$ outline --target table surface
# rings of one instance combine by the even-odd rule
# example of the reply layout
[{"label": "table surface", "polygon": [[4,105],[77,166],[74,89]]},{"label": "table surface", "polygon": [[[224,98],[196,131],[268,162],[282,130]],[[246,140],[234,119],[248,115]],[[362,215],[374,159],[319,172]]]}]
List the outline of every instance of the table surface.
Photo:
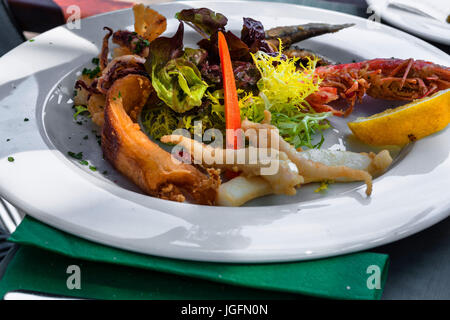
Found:
[{"label": "table surface", "polygon": [[[412,236],[394,243],[370,250],[372,251],[389,254],[390,258],[390,267],[383,299],[450,299],[450,217],[430,228]],[[23,30],[28,30],[41,32],[64,22],[64,18],[58,15],[58,8],[55,3],[62,5],[69,3],[82,3],[86,6],[87,1],[81,0],[54,0],[8,0],[12,10]],[[338,10],[353,5],[354,10],[365,13],[367,6],[364,0],[334,0],[330,5],[330,9],[334,8]],[[53,15],[53,19],[47,20],[46,24],[42,23],[42,16],[38,15],[39,21],[27,19],[27,14],[18,12],[30,6],[40,8]],[[287,0],[276,2],[306,3],[310,5],[323,5],[324,1],[304,0]],[[441,49],[450,54],[450,46],[431,43]],[[95,2],[104,4],[111,1],[102,0]],[[142,2],[147,4],[155,1],[147,0]],[[123,7],[129,4],[118,4]]]}]

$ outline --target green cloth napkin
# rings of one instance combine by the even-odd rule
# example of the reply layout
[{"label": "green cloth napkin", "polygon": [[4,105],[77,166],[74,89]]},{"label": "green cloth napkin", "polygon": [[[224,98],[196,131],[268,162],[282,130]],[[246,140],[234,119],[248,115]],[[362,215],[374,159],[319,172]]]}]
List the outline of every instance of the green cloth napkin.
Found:
[{"label": "green cloth napkin", "polygon": [[[206,299],[269,298],[273,299],[293,297],[292,294],[341,299],[380,299],[387,275],[388,255],[365,252],[312,261],[285,263],[257,264],[231,264],[196,262],[163,258],[135,253],[98,244],[55,229],[27,216],[9,239],[23,245],[16,254],[0,282],[0,296],[11,290],[32,290],[55,294],[90,298],[115,299]],[[80,266],[82,277],[81,290],[68,290],[66,286],[67,277],[66,270],[68,266],[74,264]],[[381,271],[381,289],[369,289],[366,282],[369,277],[367,270],[370,265],[377,265]]]}]

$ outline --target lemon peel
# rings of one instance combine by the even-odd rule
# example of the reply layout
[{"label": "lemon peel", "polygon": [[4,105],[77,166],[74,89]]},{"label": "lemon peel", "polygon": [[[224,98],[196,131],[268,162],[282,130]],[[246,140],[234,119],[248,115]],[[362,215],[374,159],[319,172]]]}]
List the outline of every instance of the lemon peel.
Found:
[{"label": "lemon peel", "polygon": [[420,139],[444,129],[450,121],[450,88],[436,93],[426,98],[416,100],[405,105],[392,109],[388,109],[381,113],[376,114],[369,117],[359,118],[355,121],[347,124],[357,138],[366,143],[372,145],[404,145],[410,142]]}]

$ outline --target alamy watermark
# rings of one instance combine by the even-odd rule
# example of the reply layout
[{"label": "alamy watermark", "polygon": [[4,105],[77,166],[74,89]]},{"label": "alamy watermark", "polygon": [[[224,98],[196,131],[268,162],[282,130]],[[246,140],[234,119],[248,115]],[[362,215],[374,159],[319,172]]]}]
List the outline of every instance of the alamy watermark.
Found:
[{"label": "alamy watermark", "polygon": [[66,8],[66,13],[68,14],[67,23],[67,28],[71,30],[76,29],[81,29],[81,10],[79,6],[75,5],[71,5]]},{"label": "alamy watermark", "polygon": [[73,290],[76,289],[80,290],[81,288],[81,270],[79,266],[77,265],[69,265],[66,270],[66,273],[69,274],[69,275],[66,281],[66,285],[69,290]]},{"label": "alamy watermark", "polygon": [[171,152],[173,161],[181,161],[188,164],[223,165],[257,165],[260,169],[260,175],[273,175],[277,173],[279,168],[279,136],[278,129],[270,128],[248,129],[244,131],[242,129],[232,130],[226,130],[226,136],[236,137],[238,141],[242,141],[242,145],[235,149],[229,146],[224,148],[226,140],[221,130],[215,129],[206,129],[202,135],[202,123],[196,120],[195,125],[194,139],[191,139],[191,132],[185,129],[178,129],[173,132],[171,136],[181,136],[185,138],[180,141],[173,147]]},{"label": "alamy watermark", "polygon": [[375,265],[371,265],[367,267],[366,272],[366,273],[370,275],[367,279],[366,284],[368,289],[372,290],[377,289],[381,289],[381,270],[379,266]]}]

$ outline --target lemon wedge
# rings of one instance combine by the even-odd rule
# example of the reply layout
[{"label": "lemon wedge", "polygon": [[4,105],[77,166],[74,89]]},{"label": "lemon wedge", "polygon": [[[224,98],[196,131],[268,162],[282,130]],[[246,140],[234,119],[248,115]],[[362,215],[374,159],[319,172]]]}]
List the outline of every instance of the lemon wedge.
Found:
[{"label": "lemon wedge", "polygon": [[416,100],[405,105],[392,109],[388,109],[383,112],[367,117],[358,118],[353,122],[347,124],[355,136],[365,143],[372,145],[404,145],[444,129],[450,121],[450,88],[436,93],[426,98]]}]

